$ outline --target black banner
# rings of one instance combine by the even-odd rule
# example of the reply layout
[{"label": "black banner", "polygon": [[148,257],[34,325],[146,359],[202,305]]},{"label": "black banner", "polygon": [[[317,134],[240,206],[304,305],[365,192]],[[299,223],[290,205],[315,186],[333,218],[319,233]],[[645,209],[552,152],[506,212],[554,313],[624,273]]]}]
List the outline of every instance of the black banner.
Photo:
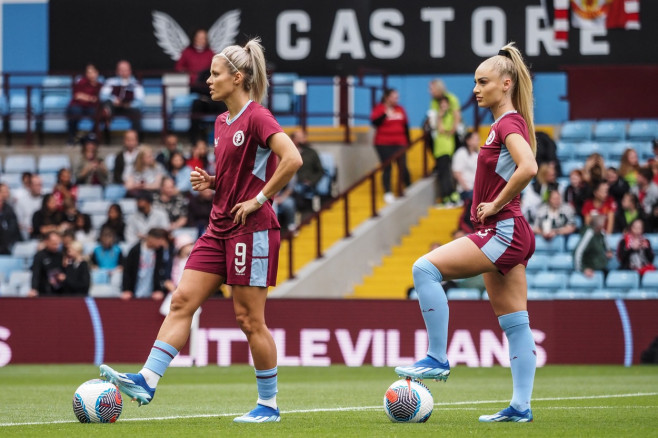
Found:
[{"label": "black banner", "polygon": [[111,0],[90,2],[86,0],[50,0],[50,71],[82,70],[85,63],[94,62],[104,71],[112,71],[118,59],[128,59],[136,70],[171,69],[181,48],[181,33],[184,41],[198,28],[211,29],[210,38],[217,50],[234,43],[242,44],[251,36],[261,36],[272,69],[312,75],[356,74],[367,69],[395,74],[446,73],[471,73],[483,58],[494,55],[507,41],[516,41],[535,71],[557,71],[564,65],[631,64],[658,64],[658,29],[652,21],[658,16],[658,1],[640,1],[640,30],[610,29],[585,30],[571,26],[568,35],[568,48],[560,48],[556,45],[552,28],[552,0],[519,1],[515,0],[470,0],[431,2],[426,0],[384,1],[335,0],[331,2],[313,2],[297,0],[230,2],[211,0]]}]

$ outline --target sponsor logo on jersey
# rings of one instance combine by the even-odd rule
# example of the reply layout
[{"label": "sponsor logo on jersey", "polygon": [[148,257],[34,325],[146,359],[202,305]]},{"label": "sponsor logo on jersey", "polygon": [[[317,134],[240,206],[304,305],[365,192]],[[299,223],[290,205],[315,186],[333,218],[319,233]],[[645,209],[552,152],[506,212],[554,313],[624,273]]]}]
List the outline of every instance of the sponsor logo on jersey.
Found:
[{"label": "sponsor logo on jersey", "polygon": [[219,142],[219,137],[215,137],[214,140],[214,146],[217,147]]},{"label": "sponsor logo on jersey", "polygon": [[495,138],[495,131],[492,129],[489,134],[485,142],[485,145],[489,145],[492,144]]},{"label": "sponsor logo on jersey", "polygon": [[247,266],[243,266],[240,268],[237,266],[235,266],[236,275],[240,275],[241,276],[245,275],[246,267]]},{"label": "sponsor logo on jersey", "polygon": [[489,232],[491,232],[494,230],[491,228],[487,228],[489,229],[480,230],[476,232],[477,235],[482,238],[486,238]]},{"label": "sponsor logo on jersey", "polygon": [[238,147],[242,145],[243,144],[245,140],[245,136],[243,130],[239,130],[234,134],[233,138],[233,142],[234,146]]}]

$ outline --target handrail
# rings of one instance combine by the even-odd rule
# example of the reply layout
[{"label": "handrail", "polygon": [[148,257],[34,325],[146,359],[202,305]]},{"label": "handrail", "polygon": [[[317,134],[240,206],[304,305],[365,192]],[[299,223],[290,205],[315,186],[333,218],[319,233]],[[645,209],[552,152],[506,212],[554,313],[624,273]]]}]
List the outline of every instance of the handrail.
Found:
[{"label": "handrail", "polygon": [[[343,222],[344,238],[349,238],[351,234],[349,211],[349,194],[368,180],[370,183],[370,191],[371,219],[378,216],[376,205],[376,176],[378,172],[382,171],[384,167],[391,165],[397,161],[403,156],[409,153],[410,148],[417,143],[426,141],[424,134],[412,141],[408,147],[399,151],[390,158],[360,178],[335,197],[324,202],[319,210],[310,215],[292,230],[286,230],[282,236],[282,240],[288,240],[288,279],[294,279],[295,275],[293,262],[294,244],[294,237],[301,228],[309,224],[314,220],[316,221],[316,259],[322,258],[322,240],[321,231],[322,213],[328,210],[338,201],[343,200]],[[430,173],[428,169],[427,154],[426,148],[422,146],[421,150],[423,155],[422,160],[423,165],[422,172],[422,177],[426,178]],[[397,191],[396,195],[403,196],[402,185],[402,178],[398,176],[397,183]]]}]

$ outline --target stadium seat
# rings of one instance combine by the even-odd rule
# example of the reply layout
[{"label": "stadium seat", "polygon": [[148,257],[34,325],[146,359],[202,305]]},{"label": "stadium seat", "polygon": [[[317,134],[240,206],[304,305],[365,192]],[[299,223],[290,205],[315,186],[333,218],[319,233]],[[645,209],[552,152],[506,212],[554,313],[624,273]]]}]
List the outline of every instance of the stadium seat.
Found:
[{"label": "stadium seat", "polygon": [[568,283],[570,289],[576,289],[591,290],[603,288],[604,284],[604,279],[602,271],[595,271],[593,276],[589,277],[580,272],[573,272],[569,275],[569,279]]},{"label": "stadium seat", "polygon": [[120,199],[117,201],[121,208],[125,219],[126,216],[134,213],[137,212],[137,203],[136,199],[132,198],[122,198],[124,199]]},{"label": "stadium seat", "polygon": [[11,272],[15,271],[22,270],[26,267],[25,262],[23,258],[10,255],[0,255],[0,274],[4,280],[9,279]]},{"label": "stadium seat", "polygon": [[561,167],[562,171],[563,174],[568,176],[572,171],[578,169],[582,169],[584,166],[584,161],[580,160],[569,160],[561,163]]},{"label": "stadium seat", "polygon": [[623,235],[622,233],[614,233],[610,234],[607,234],[605,237],[608,245],[612,251],[616,251],[620,240],[622,239]]},{"label": "stadium seat", "polygon": [[566,244],[566,251],[571,252],[573,252],[581,238],[580,234],[575,233],[568,236]]},{"label": "stadium seat", "polygon": [[99,185],[82,184],[77,186],[77,202],[82,202],[99,200],[103,200],[103,187]]},{"label": "stadium seat", "polygon": [[104,158],[104,162],[107,168],[110,173],[113,171],[116,158],[116,154],[109,154]]},{"label": "stadium seat", "polygon": [[546,254],[540,253],[535,253],[529,260],[526,270],[530,272],[548,270],[548,264],[550,256]]},{"label": "stadium seat", "polygon": [[[611,165],[618,168],[622,156],[626,149],[633,148],[633,144],[626,142],[616,142],[610,143],[607,147],[607,158]],[[640,155],[640,151],[638,151],[638,156]]]},{"label": "stadium seat", "polygon": [[42,193],[51,193],[56,183],[57,178],[57,174],[55,173],[44,173],[40,175],[42,182]]},{"label": "stadium seat", "polygon": [[650,289],[654,289],[658,290],[658,271],[649,271],[644,273],[642,277],[641,282],[642,288]]},{"label": "stadium seat", "polygon": [[162,109],[162,102],[163,104],[161,89],[159,86],[157,92],[147,91],[144,98],[144,104],[142,108],[142,127],[145,132],[161,132],[163,128]]},{"label": "stadium seat", "polygon": [[471,288],[450,288],[446,293],[448,300],[479,300],[481,297],[481,293],[479,289]]},{"label": "stadium seat", "polygon": [[626,139],[627,121],[621,120],[603,120],[596,123],[594,127],[594,135],[593,139],[596,141],[612,142],[613,141],[622,141]]},{"label": "stadium seat", "polygon": [[616,270],[608,273],[605,283],[607,288],[627,289],[634,289],[639,287],[640,283],[640,276],[637,271],[625,270]]},{"label": "stadium seat", "polygon": [[648,233],[644,235],[649,241],[654,252],[658,251],[658,233]]},{"label": "stadium seat", "polygon": [[639,299],[643,300],[644,299],[658,299],[658,291],[654,290],[632,289],[627,292],[624,298],[627,299]]},{"label": "stadium seat", "polygon": [[92,225],[93,230],[99,230],[102,226],[107,220],[108,219],[107,214],[91,214],[90,217]]},{"label": "stadium seat", "polygon": [[21,173],[2,173],[0,176],[0,181],[8,186],[10,190],[18,188],[22,186]]},{"label": "stadium seat", "polygon": [[95,268],[91,270],[91,280],[92,284],[109,284],[110,282],[110,276],[108,271],[103,269]]},{"label": "stadium seat", "polygon": [[13,154],[6,156],[4,164],[4,171],[7,173],[16,173],[20,174],[24,172],[28,172],[35,173],[37,170],[36,158],[32,155],[24,154]]},{"label": "stadium seat", "polygon": [[573,255],[568,252],[562,252],[560,253],[556,253],[549,257],[546,264],[549,270],[556,271],[562,271],[571,272],[573,269]]},{"label": "stadium seat", "polygon": [[[27,88],[16,88],[11,90],[8,101],[8,105],[6,113],[9,126],[9,132],[14,133],[23,133],[27,132],[28,124],[28,113]],[[41,89],[38,87],[32,89],[30,93],[30,107],[29,111],[30,119],[29,126],[31,132],[36,133],[37,127],[36,121],[40,117],[41,111]]]},{"label": "stadium seat", "polygon": [[632,142],[631,147],[637,151],[641,162],[646,161],[655,156],[653,149],[653,142]]},{"label": "stadium seat", "polygon": [[550,290],[534,289],[529,288],[527,292],[527,300],[554,300],[554,291]]},{"label": "stadium seat", "polygon": [[580,142],[590,140],[592,137],[592,121],[582,120],[580,121],[568,121],[563,124],[560,131],[560,140],[565,141]]},{"label": "stadium seat", "polygon": [[116,202],[124,198],[126,194],[126,190],[124,185],[119,184],[110,184],[105,187],[103,197],[104,199],[112,202]]},{"label": "stadium seat", "polygon": [[26,297],[31,287],[32,272],[29,270],[19,270],[17,271],[12,271],[9,277],[8,283],[5,288],[4,296],[13,296]]},{"label": "stadium seat", "polygon": [[27,261],[31,261],[37,251],[39,242],[35,239],[32,240],[22,241],[15,243],[12,249],[12,256],[14,257],[23,259],[27,264]]},{"label": "stadium seat", "polygon": [[556,144],[556,148],[557,158],[562,162],[574,159],[574,151],[577,146],[577,143],[570,142],[558,141]]},{"label": "stadium seat", "polygon": [[44,154],[39,157],[37,169],[39,174],[50,173],[57,173],[60,169],[64,168],[71,169],[71,164],[69,156],[65,154]]},{"label": "stadium seat", "polygon": [[584,290],[562,289],[554,292],[554,299],[566,300],[579,299],[590,299],[590,293]]},{"label": "stadium seat", "polygon": [[628,139],[631,141],[651,141],[654,139],[658,138],[658,120],[634,120],[629,124],[628,131]]},{"label": "stadium seat", "polygon": [[118,287],[111,284],[92,284],[89,291],[89,296],[96,298],[115,298],[120,296],[121,292]]},{"label": "stadium seat", "polygon": [[316,193],[323,198],[328,198],[332,196],[333,188],[337,175],[337,168],[333,154],[320,152],[319,156],[324,173],[322,177],[316,185]]},{"label": "stadium seat", "polygon": [[564,236],[560,235],[550,240],[547,240],[540,236],[535,236],[535,253],[551,254],[564,251],[565,241]]},{"label": "stadium seat", "polygon": [[603,147],[601,143],[588,141],[577,144],[573,152],[575,160],[580,162],[584,164],[584,160],[592,154],[597,153],[603,156],[604,160],[607,159],[607,148]]},{"label": "stadium seat", "polygon": [[82,212],[91,215],[96,215],[107,214],[108,209],[112,202],[105,200],[100,199],[93,201],[87,201],[80,204],[79,209]]},{"label": "stadium seat", "polygon": [[185,234],[192,238],[195,242],[197,240],[199,236],[199,232],[197,228],[195,227],[182,227],[177,229],[176,229],[171,232],[172,237],[175,238],[179,236],[180,235]]},{"label": "stadium seat", "polygon": [[607,269],[609,271],[617,270],[620,269],[620,265],[619,261],[615,255],[608,260]]},{"label": "stadium seat", "polygon": [[546,289],[557,290],[563,288],[567,286],[568,277],[566,273],[559,272],[545,271],[541,271],[534,274],[533,287],[535,289],[540,289],[544,290]]},{"label": "stadium seat", "polygon": [[627,293],[623,290],[617,289],[610,289],[607,288],[603,289],[596,289],[589,293],[589,299],[597,299],[601,300],[620,299],[625,297]]}]

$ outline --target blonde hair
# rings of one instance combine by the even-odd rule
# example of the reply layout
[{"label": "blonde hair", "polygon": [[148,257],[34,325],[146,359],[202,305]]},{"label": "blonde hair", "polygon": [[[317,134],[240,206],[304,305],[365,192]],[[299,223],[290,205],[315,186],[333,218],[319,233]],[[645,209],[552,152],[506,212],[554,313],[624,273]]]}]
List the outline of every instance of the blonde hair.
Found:
[{"label": "blonde hair", "polygon": [[223,58],[229,70],[233,73],[240,71],[244,76],[243,87],[249,94],[251,99],[256,102],[261,103],[267,93],[268,83],[264,50],[259,37],[255,37],[250,40],[242,47],[238,45],[229,46],[223,49],[221,53],[214,56]]},{"label": "blonde hair", "polygon": [[630,163],[629,154],[638,152],[631,148],[624,149],[624,151],[620,160],[620,165],[618,173],[623,179],[630,173],[637,170],[640,167],[638,163],[634,165]]},{"label": "blonde hair", "polygon": [[497,55],[491,58],[493,68],[498,72],[501,77],[508,76],[512,79],[512,103],[517,111],[524,119],[528,127],[529,143],[534,154],[536,154],[536,142],[534,120],[534,110],[533,87],[531,76],[528,68],[523,59],[521,52],[515,47],[514,42],[510,42],[500,50],[507,55]]},{"label": "blonde hair", "polygon": [[148,153],[153,154],[153,149],[149,146],[143,145],[139,146],[137,156],[136,154],[134,165],[134,170],[141,173],[141,172],[145,171],[147,166],[144,157]]}]

